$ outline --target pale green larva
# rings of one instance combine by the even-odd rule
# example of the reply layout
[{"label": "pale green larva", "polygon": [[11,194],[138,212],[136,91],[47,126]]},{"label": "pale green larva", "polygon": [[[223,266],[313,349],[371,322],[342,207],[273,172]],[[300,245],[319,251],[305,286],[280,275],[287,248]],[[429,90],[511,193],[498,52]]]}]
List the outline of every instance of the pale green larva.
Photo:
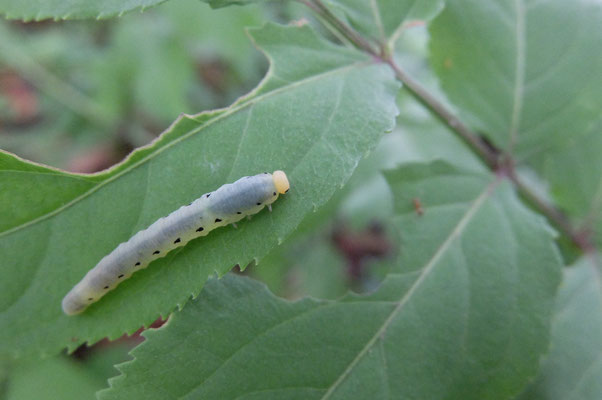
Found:
[{"label": "pale green larva", "polygon": [[169,252],[195,238],[206,235],[215,228],[234,223],[247,216],[257,213],[267,205],[269,207],[282,194],[288,192],[289,184],[286,174],[282,171],[276,171],[272,174],[267,173],[244,177],[233,183],[224,185],[215,191],[205,194],[187,206],[183,206],[166,217],[159,219],[146,229],[137,233],[126,242],[121,244],[99,262],[64,298],[62,302],[63,311],[69,316],[80,313],[138,270],[145,268],[151,261],[164,256]]}]

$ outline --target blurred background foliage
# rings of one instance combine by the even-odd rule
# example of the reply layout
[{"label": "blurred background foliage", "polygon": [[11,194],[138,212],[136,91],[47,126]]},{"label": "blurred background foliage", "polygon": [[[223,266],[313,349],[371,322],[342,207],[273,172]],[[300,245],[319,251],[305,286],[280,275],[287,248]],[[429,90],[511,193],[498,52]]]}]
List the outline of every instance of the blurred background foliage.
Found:
[{"label": "blurred background foliage", "polygon": [[180,113],[195,113],[203,110],[224,107],[255,86],[267,69],[267,61],[254,47],[244,31],[244,27],[257,26],[270,19],[282,20],[293,11],[286,7],[237,7],[212,11],[208,5],[194,0],[176,0],[140,13],[129,13],[120,18],[100,21],[51,21],[27,23],[0,20],[0,147],[28,159],[75,172],[95,172],[116,163],[134,148],[148,143],[175,120]]},{"label": "blurred background foliage", "polygon": [[[110,167],[136,148],[152,141],[182,113],[193,113],[227,106],[257,85],[267,70],[268,63],[244,32],[246,27],[260,26],[266,21],[289,23],[315,22],[305,8],[292,3],[271,3],[261,6],[231,7],[214,10],[196,0],[174,0],[146,11],[104,21],[73,21],[24,23],[13,21],[0,21],[0,147],[26,159],[75,172],[91,173]],[[330,202],[311,217],[281,246],[258,265],[252,264],[242,272],[265,282],[276,295],[291,299],[309,295],[321,298],[337,298],[349,290],[365,292],[375,289],[403,250],[393,245],[404,240],[392,237],[394,231],[388,219],[394,213],[392,196],[380,170],[394,167],[402,162],[425,161],[440,158],[474,168],[480,168],[473,155],[415,100],[402,91],[398,100],[401,111],[399,128],[387,135],[375,151],[362,161],[351,180]],[[91,347],[83,346],[71,355],[40,362],[36,360],[0,365],[0,380],[10,377],[0,389],[11,399],[48,398],[54,392],[62,398],[93,398],[94,392],[106,386],[106,379],[117,374],[113,365],[129,359],[127,352],[142,341],[138,333],[113,342],[103,341]],[[408,69],[432,90],[439,92],[426,60],[427,31],[425,26],[417,25],[409,28],[397,42],[397,49]],[[418,198],[408,206],[418,213],[424,212]],[[66,386],[73,389],[71,395],[63,390]]]}]

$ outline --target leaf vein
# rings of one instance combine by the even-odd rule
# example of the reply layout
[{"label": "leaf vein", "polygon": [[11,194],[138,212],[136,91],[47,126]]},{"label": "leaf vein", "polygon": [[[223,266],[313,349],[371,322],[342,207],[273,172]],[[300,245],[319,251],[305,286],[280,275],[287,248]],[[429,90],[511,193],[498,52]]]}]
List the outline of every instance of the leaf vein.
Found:
[{"label": "leaf vein", "polygon": [[233,160],[231,168],[229,172],[226,176],[228,177],[227,181],[230,182],[233,178],[231,175],[235,168],[237,162],[239,158],[241,149],[245,140],[249,127],[252,116],[253,110],[253,104],[249,109],[248,113],[243,130],[240,136],[240,138],[235,156]]}]

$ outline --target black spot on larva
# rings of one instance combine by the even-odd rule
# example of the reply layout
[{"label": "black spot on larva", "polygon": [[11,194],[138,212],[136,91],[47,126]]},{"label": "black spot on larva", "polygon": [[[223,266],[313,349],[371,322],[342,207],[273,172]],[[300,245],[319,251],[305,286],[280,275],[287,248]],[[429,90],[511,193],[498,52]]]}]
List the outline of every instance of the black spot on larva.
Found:
[{"label": "black spot on larva", "polygon": [[89,301],[92,301],[94,299],[92,298],[88,298]]},{"label": "black spot on larva", "polygon": [[268,174],[268,172],[264,172],[264,174]]},{"label": "black spot on larva", "polygon": [[153,255],[159,254],[160,252],[161,251],[157,250],[153,252]]},{"label": "black spot on larva", "polygon": [[117,277],[120,278],[121,278],[125,275],[121,274]]},{"label": "black spot on larva", "polygon": [[256,203],[258,206],[262,204],[258,202],[259,203]]},{"label": "black spot on larva", "polygon": [[221,222],[222,220],[218,218],[215,219],[216,224],[217,222]]},{"label": "black spot on larva", "polygon": [[200,227],[195,231],[200,232],[204,230],[204,228],[202,227]]},{"label": "black spot on larva", "polygon": [[290,190],[288,188],[284,193],[286,193]]},{"label": "black spot on larva", "polygon": [[237,214],[243,214],[239,211],[237,211]]},{"label": "black spot on larva", "polygon": [[109,286],[105,286],[104,289],[109,289]]},{"label": "black spot on larva", "polygon": [[206,198],[209,198],[211,194],[212,193],[208,193],[207,195],[206,193]]},{"label": "black spot on larva", "polygon": [[277,193],[275,192],[273,192],[273,196],[276,196]]},{"label": "black spot on larva", "polygon": [[138,262],[134,265],[137,266],[142,265],[140,264],[142,263]]},{"label": "black spot on larva", "polygon": [[181,242],[181,240],[182,239],[178,238],[174,241],[174,244]]}]

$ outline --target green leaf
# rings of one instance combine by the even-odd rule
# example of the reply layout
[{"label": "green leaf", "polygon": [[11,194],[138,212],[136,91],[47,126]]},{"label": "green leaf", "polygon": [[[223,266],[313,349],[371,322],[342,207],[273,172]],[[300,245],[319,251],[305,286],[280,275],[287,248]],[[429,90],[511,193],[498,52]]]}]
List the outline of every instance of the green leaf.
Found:
[{"label": "green leaf", "polygon": [[118,15],[120,16],[127,12],[138,9],[142,11],[150,7],[165,1],[166,0],[98,0],[94,1],[80,0],[70,0],[66,1],[58,0],[46,0],[42,2],[14,0],[0,0],[0,14],[4,14],[9,19],[20,19],[26,21],[37,21],[51,18],[56,20],[61,19],[73,19],[94,18],[98,19],[107,18]]},{"label": "green leaf", "polygon": [[[118,367],[123,374],[110,381],[111,388],[100,393],[100,399],[162,398],[329,399],[451,398],[472,399],[506,399],[517,393],[536,372],[541,354],[547,349],[549,323],[561,265],[551,231],[545,221],[524,207],[516,197],[509,183],[482,173],[464,172],[445,163],[413,165],[387,174],[398,211],[394,221],[401,233],[404,255],[396,273],[390,274],[378,291],[368,296],[349,295],[335,302],[306,299],[292,303],[276,298],[254,281],[233,276],[211,281],[197,299],[158,330],[145,333],[147,340],[132,352],[135,359]],[[423,196],[425,214],[419,217],[408,204],[417,195]]]},{"label": "green leaf", "polygon": [[[33,220],[57,209],[73,198],[84,193],[94,187],[96,179],[90,176],[76,175],[30,163],[10,154],[0,150],[0,205],[0,233]],[[38,196],[33,196],[42,186],[45,194]]]},{"label": "green leaf", "polygon": [[441,10],[444,4],[444,0],[369,0],[328,0],[327,2],[335,9],[341,10],[354,28],[360,32],[384,43],[388,41],[394,42],[399,36],[408,23],[428,21],[435,17]]},{"label": "green leaf", "polygon": [[552,328],[550,352],[544,360],[538,378],[525,390],[520,400],[537,400],[541,399],[554,400],[578,399],[585,400],[597,400],[602,398],[602,273],[599,263],[598,255],[593,255],[589,258],[583,258],[576,265],[565,270],[563,283],[559,292]]},{"label": "green leaf", "polygon": [[508,150],[521,162],[535,153],[546,150],[554,143],[571,141],[587,130],[593,121],[597,121],[602,104],[602,26],[602,9],[598,3],[587,0],[566,1],[562,0],[531,1],[519,0],[495,0],[489,1],[458,0],[447,2],[445,10],[431,23],[431,61],[450,100],[459,108],[461,117],[503,149]]},{"label": "green leaf", "polygon": [[[155,142],[134,152],[122,163],[104,172],[87,177],[95,184],[83,193],[79,186],[64,186],[62,202],[49,204],[44,213],[23,223],[12,217],[22,207],[17,202],[20,192],[4,196],[1,208],[11,227],[0,234],[0,327],[0,353],[45,352],[53,353],[66,346],[71,350],[84,342],[92,343],[106,336],[114,338],[148,324],[187,302],[191,294],[198,294],[207,277],[216,273],[223,274],[236,264],[244,266],[255,258],[260,259],[293,231],[305,216],[326,202],[349,177],[359,161],[377,142],[384,131],[392,129],[397,110],[394,99],[398,86],[386,66],[374,63],[358,52],[333,45],[320,38],[308,27],[297,28],[269,25],[252,33],[253,38],[273,62],[266,78],[258,88],[226,109],[180,118]],[[244,176],[277,169],[286,170],[291,182],[291,191],[274,205],[274,213],[263,212],[237,229],[224,228],[156,261],[146,270],[135,275],[77,317],[67,317],[61,312],[60,300],[101,258],[135,233],[175,209],[224,184]],[[46,185],[29,185],[31,198],[45,198],[50,192],[50,182]],[[28,165],[7,154],[1,154],[2,165]],[[36,174],[23,175],[24,182]]]}]

